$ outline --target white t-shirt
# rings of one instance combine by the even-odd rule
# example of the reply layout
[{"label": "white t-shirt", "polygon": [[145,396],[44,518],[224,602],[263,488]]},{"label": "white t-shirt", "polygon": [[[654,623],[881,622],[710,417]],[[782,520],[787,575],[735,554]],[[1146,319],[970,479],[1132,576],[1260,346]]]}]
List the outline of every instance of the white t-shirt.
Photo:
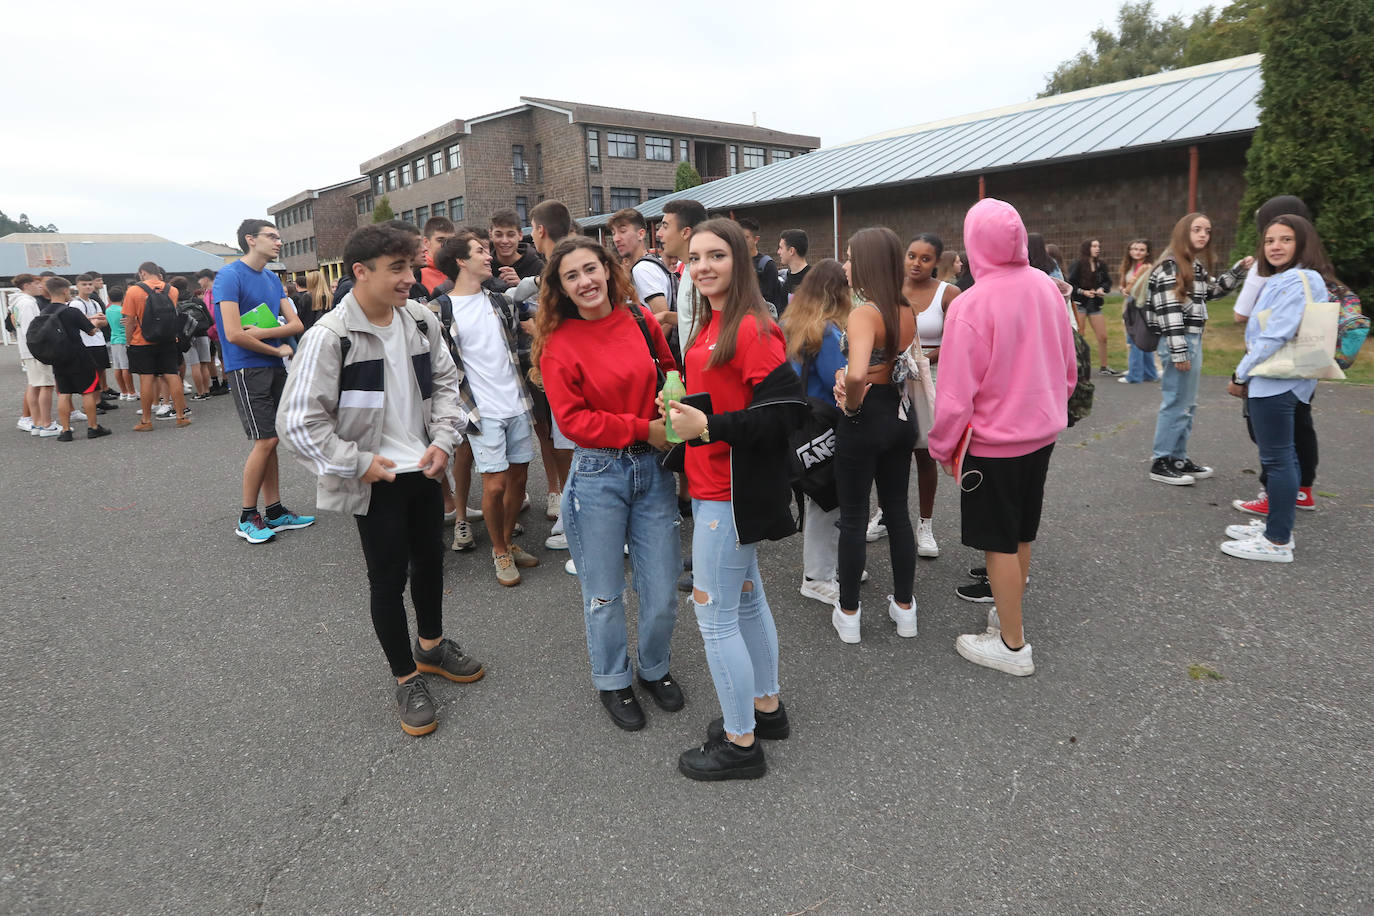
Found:
[{"label": "white t-shirt", "polygon": [[372,324],[371,329],[383,343],[385,403],[381,443],[377,454],[395,462],[392,472],[398,474],[418,471],[420,460],[429,445],[426,437],[417,382],[406,344],[403,322],[411,320],[397,309],[389,326],[383,327]]},{"label": "white t-shirt", "polygon": [[689,345],[693,328],[693,321],[692,314],[695,307],[696,296],[692,281],[689,267],[684,267],[680,281],[677,300],[679,341],[684,354]]},{"label": "white t-shirt", "polygon": [[20,292],[11,301],[11,307],[17,332],[20,360],[28,360],[33,358],[25,340],[29,323],[40,314],[40,309],[33,296]]},{"label": "white t-shirt", "polygon": [[[669,303],[670,281],[666,270],[646,260],[640,260],[632,266],[632,280],[641,302],[655,311],[666,309]],[[650,305],[650,297],[662,297],[662,302]]]},{"label": "white t-shirt", "polygon": [[[71,300],[68,306],[80,310],[88,319],[105,314],[96,300],[84,300],[78,297]],[[94,333],[89,334],[84,332],[80,333],[85,347],[106,347],[106,340],[98,328]]]},{"label": "white t-shirt", "polygon": [[520,396],[520,383],[510,357],[505,334],[484,291],[470,296],[450,295],[453,311],[452,333],[459,346],[465,371],[482,418],[503,419],[515,417],[526,412]]},{"label": "white t-shirt", "polygon": [[1256,262],[1250,267],[1233,307],[1234,314],[1248,319],[1251,314],[1263,288],[1268,278],[1260,276],[1258,272],[1258,263]]}]

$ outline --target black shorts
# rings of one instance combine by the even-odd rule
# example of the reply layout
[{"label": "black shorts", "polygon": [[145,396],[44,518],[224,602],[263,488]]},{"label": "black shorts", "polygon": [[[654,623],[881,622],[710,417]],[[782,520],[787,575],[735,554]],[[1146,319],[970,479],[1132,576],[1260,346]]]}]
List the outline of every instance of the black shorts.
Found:
[{"label": "black shorts", "polygon": [[1017,553],[1019,543],[1035,541],[1041,517],[1046,477],[1054,443],[1032,453],[1012,458],[987,458],[969,454],[964,458],[961,500],[961,537],[963,544],[973,549],[1001,553]]},{"label": "black shorts", "polygon": [[1084,300],[1076,304],[1077,310],[1089,316],[1102,313],[1102,298],[1085,298]]},{"label": "black shorts", "polygon": [[97,373],[94,364],[88,361],[54,367],[53,373],[58,394],[69,395],[80,395],[94,392],[98,381]]},{"label": "black shorts", "polygon": [[90,356],[96,368],[99,370],[109,369],[111,365],[108,346],[103,345],[98,347],[87,347],[87,355]]},{"label": "black shorts", "polygon": [[551,409],[545,391],[526,377],[525,386],[531,399],[532,420],[546,427],[551,426]]},{"label": "black shorts", "polygon": [[177,375],[180,354],[174,341],[150,345],[128,345],[127,352],[130,372],[136,375]]},{"label": "black shorts", "polygon": [[287,376],[285,367],[249,367],[228,372],[229,385],[234,395],[234,401],[247,436],[254,440],[276,438],[275,419]]}]

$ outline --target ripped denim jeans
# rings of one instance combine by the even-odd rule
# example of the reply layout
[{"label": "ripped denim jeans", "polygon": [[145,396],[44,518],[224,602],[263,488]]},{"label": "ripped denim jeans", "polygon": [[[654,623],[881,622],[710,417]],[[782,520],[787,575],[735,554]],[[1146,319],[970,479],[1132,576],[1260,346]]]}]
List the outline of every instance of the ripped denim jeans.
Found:
[{"label": "ripped denim jeans", "polygon": [[[694,605],[707,659],[728,733],[743,734],[754,731],[754,698],[778,694],[778,635],[759,573],[756,545],[739,545],[730,502],[693,500],[693,554]],[[698,593],[705,593],[706,603],[697,602]]]},{"label": "ripped denim jeans", "polygon": [[574,452],[573,471],[566,486],[562,504],[565,531],[582,590],[587,643],[594,685],[599,691],[626,688],[632,683],[624,598],[626,584],[624,546],[629,546],[633,587],[638,597],[638,668],[641,677],[655,681],[669,672],[670,643],[677,616],[676,582],[681,570],[680,523],[677,510],[675,478],[657,465],[654,451],[634,454],[614,449],[578,449]]}]

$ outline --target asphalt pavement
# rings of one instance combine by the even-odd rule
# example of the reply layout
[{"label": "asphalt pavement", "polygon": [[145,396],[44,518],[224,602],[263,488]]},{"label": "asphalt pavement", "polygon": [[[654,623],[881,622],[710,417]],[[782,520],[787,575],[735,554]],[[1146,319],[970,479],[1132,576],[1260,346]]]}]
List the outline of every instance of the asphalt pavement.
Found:
[{"label": "asphalt pavement", "polygon": [[[630,735],[611,725],[591,687],[577,581],[561,569],[566,554],[544,550],[543,473],[533,466],[524,543],[545,561],[512,590],[497,585],[480,524],[478,550],[446,558],[445,631],[487,664],[487,677],[471,686],[436,681],[440,729],[417,740],[398,728],[390,677],[368,618],[366,576],[352,519],[326,513],[315,526],[254,547],[233,536],[245,442],[230,397],[194,404],[194,425],[135,434],[129,404],[105,418],[114,436],[59,444],[0,427],[7,528],[0,596],[0,745],[0,913],[741,913],[1369,913],[1374,906],[1371,624],[1367,557],[1374,521],[1368,454],[1374,428],[1374,389],[1322,384],[1315,411],[1322,452],[1316,511],[1297,518],[1295,564],[1246,563],[1218,552],[1224,525],[1244,520],[1229,501],[1256,493],[1257,456],[1222,378],[1205,379],[1192,455],[1218,472],[1195,487],[1165,487],[1146,479],[1158,386],[1100,383],[1094,413],[1056,447],[1025,613],[1038,673],[1022,680],[968,664],[954,652],[955,635],[982,629],[986,610],[953,594],[980,557],[959,544],[957,492],[942,480],[934,525],[942,556],[918,565],[919,638],[899,639],[882,611],[891,576],[886,540],[870,545],[862,644],[840,644],[823,605],[799,595],[801,536],[761,548],[762,573],[781,639],[782,681],[793,737],[765,746],[770,771],[761,781],[702,785],[679,776],[675,761],[719,711],[689,603],[680,606],[672,669],[689,697],[683,712],[663,714],[645,698],[649,727]],[[314,478],[290,458],[281,471],[288,506],[313,512]],[[16,408],[22,383],[13,349],[0,350],[0,403]]]}]

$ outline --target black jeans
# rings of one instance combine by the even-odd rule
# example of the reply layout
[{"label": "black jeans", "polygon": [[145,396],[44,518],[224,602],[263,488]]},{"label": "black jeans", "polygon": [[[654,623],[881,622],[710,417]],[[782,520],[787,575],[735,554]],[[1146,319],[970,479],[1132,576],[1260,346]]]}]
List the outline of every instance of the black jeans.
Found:
[{"label": "black jeans", "polygon": [[837,492],[840,504],[839,545],[837,570],[841,607],[851,610],[858,608],[861,575],[865,566],[866,532],[869,519],[869,492],[875,482],[888,533],[893,573],[893,598],[902,604],[911,601],[916,559],[914,535],[908,511],[908,494],[912,452],[917,435],[913,422],[897,417],[901,394],[894,385],[874,385],[866,396],[861,412],[854,418],[841,417],[836,429],[837,439],[835,465]]},{"label": "black jeans", "polygon": [[443,504],[439,481],[415,472],[396,475],[395,482],[374,482],[368,514],[355,516],[368,572],[372,623],[394,676],[403,677],[415,671],[403,598],[408,574],[419,636],[430,640],[442,636],[442,610],[444,545],[442,540]]},{"label": "black jeans", "polygon": [[[1318,460],[1318,442],[1312,418],[1312,404],[1299,401],[1295,406],[1294,423],[1294,442],[1297,454],[1299,469],[1299,486],[1304,488],[1311,487],[1314,483]],[[1249,436],[1252,442],[1258,444],[1250,418],[1248,398],[1244,402],[1243,411]],[[1259,477],[1261,487],[1267,489],[1268,474],[1262,465]]]}]

